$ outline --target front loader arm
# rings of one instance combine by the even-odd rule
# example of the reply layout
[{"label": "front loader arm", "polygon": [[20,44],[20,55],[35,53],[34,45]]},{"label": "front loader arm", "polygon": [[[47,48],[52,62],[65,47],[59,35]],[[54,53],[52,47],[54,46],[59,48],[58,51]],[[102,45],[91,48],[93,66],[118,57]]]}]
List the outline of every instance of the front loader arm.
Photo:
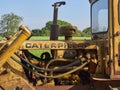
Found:
[{"label": "front loader arm", "polygon": [[[0,54],[0,67],[4,64],[11,55],[18,49],[23,42],[31,36],[31,34],[30,30],[29,30],[24,26],[22,24],[19,28],[19,31],[22,31],[18,33],[20,34],[9,44],[11,45],[8,45],[7,48],[6,47],[4,51],[4,47],[2,47],[2,52]],[[6,46],[7,45],[2,44],[4,45],[2,46]]]}]

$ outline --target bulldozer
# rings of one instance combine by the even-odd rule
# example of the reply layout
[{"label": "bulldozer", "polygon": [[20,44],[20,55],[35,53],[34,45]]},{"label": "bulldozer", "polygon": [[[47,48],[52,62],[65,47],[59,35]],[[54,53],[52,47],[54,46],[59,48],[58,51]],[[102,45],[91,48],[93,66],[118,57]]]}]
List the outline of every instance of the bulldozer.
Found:
[{"label": "bulldozer", "polygon": [[[21,25],[13,37],[6,41],[0,41],[0,90],[58,90],[114,90],[119,90],[120,88],[120,31],[120,0],[89,0],[90,5],[91,17],[91,33],[92,35],[91,40],[73,40],[72,37],[76,34],[77,26],[65,26],[59,27],[57,24],[58,6],[65,5],[65,1],[57,2],[52,5],[54,8],[53,23],[51,27],[50,34],[50,40],[44,40],[38,41],[28,40],[32,35],[31,31],[25,26]],[[32,54],[29,50],[49,50],[49,52],[44,52],[38,57]],[[58,40],[58,34],[65,36],[65,40]]]}]

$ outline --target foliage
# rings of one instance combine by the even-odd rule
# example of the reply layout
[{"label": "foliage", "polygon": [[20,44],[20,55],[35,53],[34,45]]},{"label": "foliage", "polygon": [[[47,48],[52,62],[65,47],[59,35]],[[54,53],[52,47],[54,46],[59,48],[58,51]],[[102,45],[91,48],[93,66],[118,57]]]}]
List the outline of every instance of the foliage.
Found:
[{"label": "foliage", "polygon": [[41,37],[42,36],[49,36],[50,34],[50,29],[49,31],[48,27],[45,27],[41,29],[42,33]]},{"label": "foliage", "polygon": [[[52,21],[48,21],[46,24],[46,26],[41,29],[36,29],[32,30],[34,36],[50,36],[50,31],[52,23]],[[78,30],[76,31],[76,35],[73,36],[84,37],[90,37],[91,35],[91,31],[90,27],[88,27],[82,31]],[[64,26],[70,26],[73,25],[65,21],[59,20],[57,22],[59,26],[59,27]]]},{"label": "foliage", "polygon": [[82,32],[79,30],[76,31],[76,35],[73,36],[83,37],[84,36]]},{"label": "foliage", "polygon": [[[59,26],[59,27],[64,26],[71,26],[71,24],[67,22],[62,20],[58,20],[57,23]],[[51,26],[53,22],[52,21],[48,21],[46,24],[47,29],[49,29],[50,31],[51,27]]]},{"label": "foliage", "polygon": [[13,13],[9,13],[11,14],[5,14],[1,16],[0,25],[0,30],[4,30],[5,34],[5,35],[9,35],[14,33],[14,31],[18,29],[19,25],[23,19],[21,18],[23,17],[18,16]]},{"label": "foliage", "polygon": [[[0,36],[13,35],[13,33],[16,32],[14,31],[18,29],[19,25],[23,19],[22,17],[18,16],[13,13],[9,13],[11,14],[5,14],[1,16],[0,25]],[[33,36],[49,36],[50,35],[51,25],[54,23],[51,21],[49,21],[47,22],[46,23],[45,27],[41,28],[43,29],[34,29],[32,30]],[[78,30],[76,31],[76,35],[73,36],[86,37],[90,37],[91,35],[91,30],[89,26],[88,28],[87,28],[82,31]],[[59,26],[59,27],[64,26],[71,26],[72,24],[68,22],[62,20],[58,20],[57,23]]]},{"label": "foliage", "polygon": [[82,31],[84,35],[85,36],[90,37],[91,35],[91,28],[89,27],[87,28]]},{"label": "foliage", "polygon": [[[46,26],[41,29],[36,29],[32,30],[33,34],[33,35],[38,36],[49,36],[50,34],[51,25],[54,23],[52,21],[48,21],[46,24]],[[65,26],[71,25],[71,24],[65,21],[59,20],[57,22],[59,26],[59,27],[63,26],[67,25]],[[35,31],[34,32],[34,30],[35,30]]]},{"label": "foliage", "polygon": [[33,29],[32,32],[33,36],[39,36],[40,35],[41,37],[41,33],[42,34],[40,29]]}]

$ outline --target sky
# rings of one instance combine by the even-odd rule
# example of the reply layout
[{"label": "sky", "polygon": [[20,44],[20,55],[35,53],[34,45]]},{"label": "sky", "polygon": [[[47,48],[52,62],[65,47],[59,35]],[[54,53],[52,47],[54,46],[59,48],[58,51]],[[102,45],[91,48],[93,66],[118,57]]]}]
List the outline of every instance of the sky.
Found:
[{"label": "sky", "polygon": [[[52,4],[56,3],[54,2],[64,1],[62,0],[1,0],[0,3],[0,17],[5,14],[13,13],[17,15],[22,17],[23,19],[22,24],[28,27],[32,30],[33,29],[40,29],[44,27],[45,27],[46,22],[54,20],[53,19],[53,9]],[[85,28],[90,26],[90,7],[89,0],[64,0],[66,3],[66,5],[63,5],[59,7],[58,12],[58,19],[61,20],[66,21],[70,23],[74,26],[78,26],[76,27],[80,30],[86,29]]]}]

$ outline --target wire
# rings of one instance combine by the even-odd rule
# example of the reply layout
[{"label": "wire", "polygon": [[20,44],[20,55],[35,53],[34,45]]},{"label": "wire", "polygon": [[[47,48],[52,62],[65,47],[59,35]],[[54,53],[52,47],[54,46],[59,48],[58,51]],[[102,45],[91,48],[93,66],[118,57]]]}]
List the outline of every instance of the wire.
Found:
[{"label": "wire", "polygon": [[13,60],[20,64],[27,69],[36,74],[42,77],[49,78],[58,78],[66,75],[74,72],[80,69],[81,69],[89,63],[91,61],[87,61],[85,62],[81,65],[76,68],[65,73],[54,76],[49,76],[36,72],[36,70],[32,70],[32,69],[27,67],[27,66],[23,64],[19,61],[17,60],[13,57],[11,57]]},{"label": "wire", "polygon": [[[80,60],[76,60],[73,62],[65,66],[59,67],[61,68],[49,69],[41,68],[32,64],[28,61],[26,60],[22,57],[16,53],[14,54],[16,55],[24,61],[33,67],[39,70],[50,71],[57,71],[62,70],[66,68],[74,65],[80,63]],[[59,61],[71,61],[67,59],[68,60],[64,59],[56,60],[58,59],[54,59],[50,61],[47,65],[47,68],[52,62]]]}]

